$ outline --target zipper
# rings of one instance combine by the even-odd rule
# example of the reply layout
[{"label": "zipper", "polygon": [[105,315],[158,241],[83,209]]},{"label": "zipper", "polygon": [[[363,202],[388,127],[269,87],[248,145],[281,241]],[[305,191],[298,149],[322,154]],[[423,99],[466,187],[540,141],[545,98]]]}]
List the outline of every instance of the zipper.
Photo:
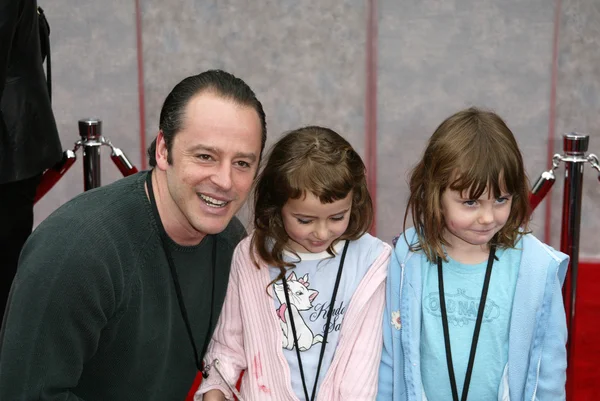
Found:
[{"label": "zipper", "polygon": [[[405,273],[404,268],[405,270],[405,263],[401,263],[401,277],[399,294],[400,294],[399,301],[400,299],[399,308],[400,318],[402,323],[402,315],[401,311],[403,302],[402,301],[403,288]],[[407,371],[405,353],[405,349],[404,344],[401,348],[402,352],[402,358],[404,362],[403,365],[403,372],[404,384],[406,391],[405,390],[406,401],[410,400],[408,396],[407,375],[406,377]],[[403,341],[403,334],[401,331],[400,338],[401,344]]]},{"label": "zipper", "polygon": [[540,352],[540,355],[537,366],[536,373],[536,382],[534,388],[534,390],[532,396],[531,401],[535,401],[536,394],[537,392],[537,388],[539,380],[539,374],[541,363],[542,354]]}]

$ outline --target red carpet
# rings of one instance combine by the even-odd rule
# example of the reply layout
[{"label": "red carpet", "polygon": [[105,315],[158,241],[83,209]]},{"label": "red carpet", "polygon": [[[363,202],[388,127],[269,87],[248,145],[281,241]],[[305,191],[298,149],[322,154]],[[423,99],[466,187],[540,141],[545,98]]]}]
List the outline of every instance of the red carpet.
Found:
[{"label": "red carpet", "polygon": [[[597,401],[600,396],[600,262],[592,263],[581,262],[579,267],[578,280],[578,291],[576,316],[575,371],[575,399],[570,401]],[[201,381],[201,375],[198,375],[185,401],[193,401],[193,396]]]},{"label": "red carpet", "polygon": [[590,263],[580,263],[577,283],[578,291],[576,311],[575,374],[574,380],[575,388],[575,401],[597,401],[600,396],[600,282],[600,262]]}]

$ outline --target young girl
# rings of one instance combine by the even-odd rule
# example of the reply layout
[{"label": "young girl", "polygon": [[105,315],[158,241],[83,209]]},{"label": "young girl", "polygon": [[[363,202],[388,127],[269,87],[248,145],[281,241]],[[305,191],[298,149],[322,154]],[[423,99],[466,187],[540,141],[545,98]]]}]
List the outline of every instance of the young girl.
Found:
[{"label": "young girl", "polygon": [[241,385],[241,399],[248,401],[286,400],[363,401],[375,399],[382,344],[381,320],[385,302],[385,280],[391,252],[390,246],[366,233],[371,224],[373,215],[371,199],[367,190],[364,163],[348,142],[332,130],[319,127],[307,127],[290,132],[275,144],[255,187],[255,231],[237,246],[233,259],[229,286],[222,312],[204,361],[208,375],[195,396],[195,400],[231,400],[233,390],[241,372],[245,371]]},{"label": "young girl", "polygon": [[529,188],[520,151],[512,132],[496,114],[472,108],[457,113],[444,121],[431,137],[422,159],[412,172],[410,180],[410,196],[405,216],[412,215],[414,227],[405,231],[395,244],[387,286],[387,298],[384,319],[384,341],[377,401],[414,400],[500,400],[565,400],[565,394],[567,330],[561,292],[568,259],[526,232],[530,214],[528,199]]}]

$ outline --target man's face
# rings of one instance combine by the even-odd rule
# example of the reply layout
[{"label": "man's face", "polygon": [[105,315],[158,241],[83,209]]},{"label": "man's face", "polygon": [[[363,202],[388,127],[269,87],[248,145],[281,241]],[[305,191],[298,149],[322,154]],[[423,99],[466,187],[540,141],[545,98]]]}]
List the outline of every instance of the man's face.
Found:
[{"label": "man's face", "polygon": [[157,167],[166,172],[167,189],[172,201],[166,202],[169,215],[160,218],[170,220],[170,225],[186,231],[207,234],[216,234],[224,230],[232,218],[246,200],[257,171],[261,149],[261,123],[257,113],[252,107],[243,106],[211,93],[202,93],[192,98],[186,107],[183,127],[174,137],[171,152],[171,165],[167,161],[168,151],[161,133],[157,141]]}]

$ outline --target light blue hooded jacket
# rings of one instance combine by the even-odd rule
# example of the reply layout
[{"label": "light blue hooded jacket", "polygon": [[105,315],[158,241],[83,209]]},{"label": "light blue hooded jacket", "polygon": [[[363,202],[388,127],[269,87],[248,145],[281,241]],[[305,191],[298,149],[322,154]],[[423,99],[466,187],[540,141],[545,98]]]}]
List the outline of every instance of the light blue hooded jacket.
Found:
[{"label": "light blue hooded jacket", "polygon": [[[565,400],[567,327],[561,289],[568,265],[568,256],[542,243],[532,235],[526,234],[515,247],[522,249],[522,255],[515,292],[509,332],[509,348],[507,369],[499,386],[498,401],[552,401]],[[420,352],[422,295],[421,264],[424,253],[410,251],[403,235],[398,240],[392,256],[388,276],[383,327],[384,343],[379,374],[379,385],[377,401],[421,401],[426,400],[421,379]],[[416,231],[412,228],[404,233],[411,243],[416,243]],[[439,380],[449,380],[445,377]]]}]

